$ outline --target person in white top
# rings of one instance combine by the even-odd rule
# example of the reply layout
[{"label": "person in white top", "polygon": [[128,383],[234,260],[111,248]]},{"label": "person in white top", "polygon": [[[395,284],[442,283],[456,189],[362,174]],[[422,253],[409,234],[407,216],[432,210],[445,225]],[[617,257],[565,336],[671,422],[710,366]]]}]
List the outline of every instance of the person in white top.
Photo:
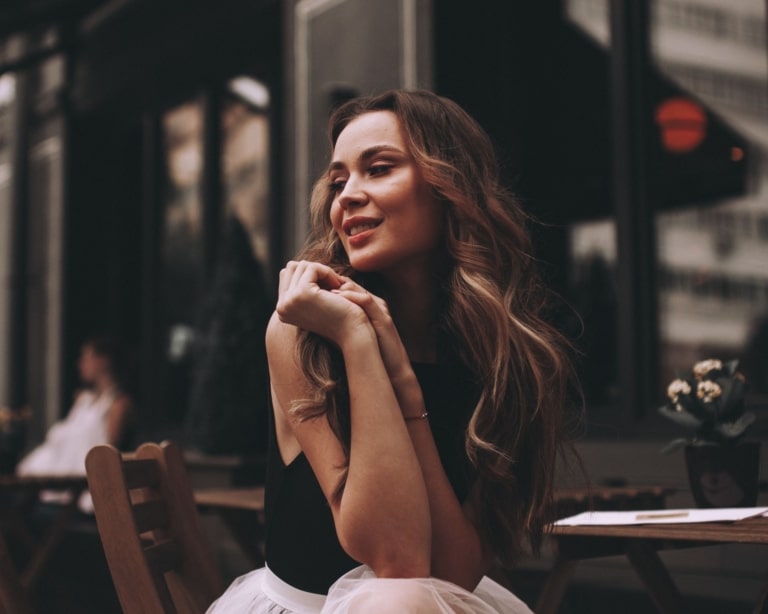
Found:
[{"label": "person in white top", "polygon": [[[116,341],[107,337],[93,337],[83,344],[78,364],[79,375],[85,387],[76,394],[74,404],[65,418],[55,423],[49,430],[44,441],[28,453],[18,464],[15,472],[20,476],[49,475],[85,475],[85,457],[92,446],[108,443],[119,447],[133,420],[133,405],[131,397],[124,391],[123,376],[123,353]],[[48,502],[66,502],[66,493],[45,492],[43,499]],[[89,496],[79,500],[82,511],[91,511]]]}]

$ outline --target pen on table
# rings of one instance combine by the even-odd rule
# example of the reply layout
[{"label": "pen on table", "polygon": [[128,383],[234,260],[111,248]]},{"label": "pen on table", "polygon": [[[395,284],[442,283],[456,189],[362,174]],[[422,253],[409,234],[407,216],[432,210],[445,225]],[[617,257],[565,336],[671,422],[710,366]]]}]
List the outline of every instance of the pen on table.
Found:
[{"label": "pen on table", "polygon": [[636,514],[635,519],[638,520],[653,520],[657,519],[678,518],[688,517],[689,512],[685,511],[683,512],[667,512],[645,513]]}]

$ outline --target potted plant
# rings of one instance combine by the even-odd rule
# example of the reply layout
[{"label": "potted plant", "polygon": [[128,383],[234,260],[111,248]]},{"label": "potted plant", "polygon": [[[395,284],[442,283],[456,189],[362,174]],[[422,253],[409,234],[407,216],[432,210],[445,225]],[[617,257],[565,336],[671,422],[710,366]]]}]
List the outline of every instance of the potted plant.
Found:
[{"label": "potted plant", "polygon": [[755,419],[754,413],[745,410],[746,381],[737,369],[738,361],[723,362],[717,359],[708,359],[695,364],[690,374],[678,377],[669,384],[667,391],[669,402],[660,408],[660,414],[694,431],[693,437],[675,439],[662,450],[668,452],[684,447],[689,480],[693,496],[699,507],[733,507],[754,506],[757,498],[759,462],[759,442],[744,442],[743,437],[746,430]]}]

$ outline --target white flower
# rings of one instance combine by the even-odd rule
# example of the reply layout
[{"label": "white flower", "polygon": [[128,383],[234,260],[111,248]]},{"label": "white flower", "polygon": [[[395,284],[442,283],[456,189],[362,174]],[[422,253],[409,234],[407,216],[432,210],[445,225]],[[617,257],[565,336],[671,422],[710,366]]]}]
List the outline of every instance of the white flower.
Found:
[{"label": "white flower", "polygon": [[721,360],[715,359],[709,359],[696,363],[693,367],[693,372],[696,378],[700,380],[710,372],[716,370],[722,370],[723,366]]},{"label": "white flower", "polygon": [[673,403],[678,404],[679,394],[687,395],[691,393],[691,388],[688,382],[682,379],[674,379],[669,385],[667,391],[668,396]]},{"label": "white flower", "polygon": [[717,383],[706,380],[699,382],[697,389],[697,397],[705,403],[710,403],[722,394],[722,389]]}]

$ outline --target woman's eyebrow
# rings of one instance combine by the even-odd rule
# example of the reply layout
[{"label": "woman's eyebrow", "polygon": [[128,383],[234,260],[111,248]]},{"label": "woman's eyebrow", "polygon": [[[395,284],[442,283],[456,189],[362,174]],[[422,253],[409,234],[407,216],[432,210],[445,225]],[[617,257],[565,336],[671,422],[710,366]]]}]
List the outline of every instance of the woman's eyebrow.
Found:
[{"label": "woman's eyebrow", "polygon": [[[358,157],[358,162],[365,162],[382,152],[391,152],[401,154],[405,153],[400,148],[390,145],[377,145],[365,149]],[[340,161],[333,161],[329,166],[328,171],[338,170],[342,170],[345,168],[345,164]]]}]

